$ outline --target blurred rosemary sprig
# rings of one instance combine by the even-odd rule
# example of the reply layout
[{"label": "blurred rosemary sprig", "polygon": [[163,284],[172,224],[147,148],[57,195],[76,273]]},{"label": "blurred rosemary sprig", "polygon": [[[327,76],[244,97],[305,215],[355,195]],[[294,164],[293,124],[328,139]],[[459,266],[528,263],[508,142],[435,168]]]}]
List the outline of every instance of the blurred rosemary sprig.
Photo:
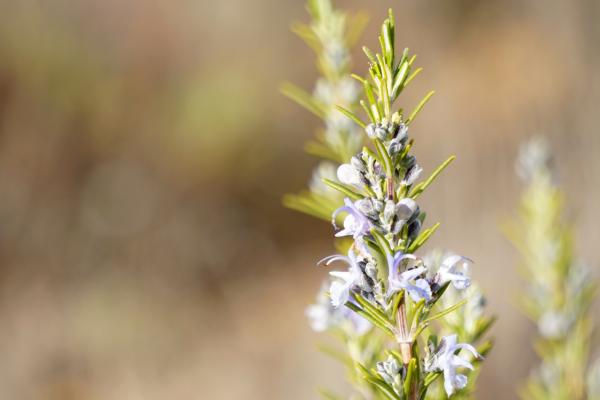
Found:
[{"label": "blurred rosemary sprig", "polygon": [[323,183],[322,178],[335,180],[337,166],[359,151],[363,144],[363,138],[358,128],[335,108],[338,104],[351,111],[358,110],[359,86],[349,75],[351,64],[350,50],[360,36],[367,19],[363,12],[352,16],[334,8],[330,0],[308,0],[307,7],[312,21],[308,24],[294,23],[292,30],[314,50],[317,58],[317,66],[321,75],[317,82],[312,94],[291,83],[284,83],[281,87],[282,93],[323,120],[324,126],[318,130],[315,138],[305,144],[306,152],[323,159],[314,171],[308,189],[297,194],[287,194],[283,201],[285,206],[325,220],[329,220],[338,203],[343,199],[343,195]]},{"label": "blurred rosemary sprig", "polygon": [[573,249],[574,241],[572,224],[564,221],[564,192],[556,185],[554,174],[550,165],[551,157],[547,142],[542,137],[532,139],[522,147],[518,165],[518,173],[527,185],[522,197],[519,213],[519,220],[507,227],[507,235],[522,255],[520,270],[529,284],[520,302],[523,311],[537,326],[539,332],[534,346],[541,362],[531,374],[521,394],[523,399],[544,400],[573,400],[598,398],[598,391],[594,396],[593,379],[590,371],[589,390],[586,386],[586,379],[592,329],[590,309],[598,286],[591,280],[590,270],[576,259]]}]

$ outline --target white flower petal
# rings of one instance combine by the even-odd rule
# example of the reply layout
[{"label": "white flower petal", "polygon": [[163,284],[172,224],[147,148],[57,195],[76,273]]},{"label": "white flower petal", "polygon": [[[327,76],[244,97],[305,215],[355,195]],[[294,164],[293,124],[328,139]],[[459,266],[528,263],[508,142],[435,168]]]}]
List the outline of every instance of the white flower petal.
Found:
[{"label": "white flower petal", "polygon": [[350,164],[343,164],[338,167],[337,171],[337,175],[338,179],[341,183],[352,185],[360,185],[361,181],[359,172]]}]

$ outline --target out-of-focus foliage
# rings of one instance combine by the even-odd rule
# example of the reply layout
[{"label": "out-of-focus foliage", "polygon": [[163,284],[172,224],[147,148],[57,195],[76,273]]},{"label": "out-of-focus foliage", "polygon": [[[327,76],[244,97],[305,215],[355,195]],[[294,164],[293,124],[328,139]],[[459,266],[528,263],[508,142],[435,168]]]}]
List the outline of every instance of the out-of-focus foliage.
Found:
[{"label": "out-of-focus foliage", "polygon": [[564,192],[556,185],[554,173],[550,165],[550,154],[547,142],[539,137],[532,140],[522,147],[518,165],[519,174],[527,184],[519,211],[519,222],[509,227],[508,236],[522,255],[521,270],[528,282],[527,293],[521,297],[521,308],[537,326],[539,336],[534,344],[541,363],[533,372],[522,393],[524,399],[548,400],[587,399],[586,388],[587,368],[591,345],[592,321],[590,310],[597,287],[592,279],[590,270],[575,257],[573,249],[574,243],[572,223],[565,221],[564,211]]},{"label": "out-of-focus foliage", "polygon": [[284,197],[284,204],[288,207],[330,221],[331,215],[343,198],[342,194],[323,183],[323,179],[336,180],[336,168],[342,163],[360,150],[363,140],[359,128],[336,108],[337,104],[355,112],[359,106],[359,85],[350,76],[351,59],[350,55],[351,47],[359,37],[366,19],[365,15],[361,13],[353,15],[333,8],[331,0],[311,0],[306,4],[312,19],[308,25],[298,23],[293,26],[293,31],[315,51],[317,58],[317,67],[322,76],[317,81],[313,95],[290,83],[283,84],[281,89],[284,94],[323,120],[325,126],[318,131],[315,139],[306,143],[306,151],[323,159],[313,173],[308,190],[296,195],[289,194]]}]

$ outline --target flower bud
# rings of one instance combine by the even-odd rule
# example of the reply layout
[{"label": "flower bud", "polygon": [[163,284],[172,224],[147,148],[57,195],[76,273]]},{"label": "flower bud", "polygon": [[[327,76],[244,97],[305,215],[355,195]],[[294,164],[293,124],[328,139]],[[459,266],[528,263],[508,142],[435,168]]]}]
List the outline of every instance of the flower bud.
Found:
[{"label": "flower bud", "polygon": [[359,172],[350,164],[343,164],[338,167],[337,171],[337,175],[338,179],[341,183],[353,185],[360,185],[361,179]]},{"label": "flower bud", "polygon": [[375,133],[376,125],[372,123],[365,128],[365,130],[369,138],[373,138],[375,137]]},{"label": "flower bud", "polygon": [[408,237],[412,240],[413,240],[417,237],[419,233],[421,228],[421,224],[420,220],[416,219],[414,219],[410,224],[408,228]]},{"label": "flower bud", "polygon": [[351,159],[350,163],[358,172],[362,173],[366,172],[366,164],[364,160],[360,157],[361,154],[354,156]]},{"label": "flower bud", "polygon": [[399,201],[396,205],[395,209],[396,215],[399,220],[409,221],[415,219],[418,215],[420,211],[418,204],[414,200],[410,198],[406,198]]},{"label": "flower bud", "polygon": [[384,140],[386,140],[389,134],[389,133],[385,128],[381,127],[376,127],[374,133],[375,133],[375,137],[383,141]]}]

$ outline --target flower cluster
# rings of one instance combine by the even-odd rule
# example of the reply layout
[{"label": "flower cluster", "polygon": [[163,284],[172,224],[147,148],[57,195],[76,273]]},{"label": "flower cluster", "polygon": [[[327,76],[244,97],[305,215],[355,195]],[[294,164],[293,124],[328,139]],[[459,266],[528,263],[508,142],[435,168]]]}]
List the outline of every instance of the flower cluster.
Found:
[{"label": "flower cluster", "polygon": [[[440,225],[426,226],[426,216],[417,203],[418,198],[455,157],[450,158],[439,166],[427,179],[421,180],[422,169],[411,151],[414,141],[409,136],[410,124],[433,93],[429,93],[409,116],[393,109],[394,101],[410,81],[419,73],[420,69],[413,70],[414,57],[405,50],[400,57],[396,57],[394,43],[394,20],[390,10],[390,17],[383,23],[380,39],[381,55],[364,49],[370,63],[368,80],[352,75],[362,85],[365,98],[359,102],[370,121],[366,124],[350,109],[338,105],[337,110],[364,131],[364,140],[370,144],[343,159],[337,169],[335,178],[324,178],[323,183],[343,196],[331,214],[336,237],[352,241],[344,253],[326,257],[318,263],[327,266],[337,263],[346,268],[330,272],[329,292],[320,294],[317,303],[307,310],[313,328],[320,331],[345,326],[345,332],[380,344],[371,357],[353,358],[354,368],[360,372],[361,392],[372,393],[367,398],[413,399],[424,398],[429,389],[436,386],[440,376],[443,381],[444,396],[454,396],[467,386],[470,371],[474,369],[473,362],[482,360],[480,352],[469,343],[458,343],[464,331],[448,332],[438,343],[434,320],[449,328],[443,321],[449,315],[460,312],[469,299],[463,299],[445,307],[444,295],[449,289],[460,292],[470,288],[469,266],[473,263],[469,258],[450,253],[437,262],[429,262],[416,254]],[[474,328],[480,336],[488,325]],[[330,305],[325,304],[325,296],[329,297]],[[468,339],[478,340],[475,334]]]},{"label": "flower cluster", "polygon": [[[537,325],[539,336],[536,345],[541,362],[538,368],[534,370],[523,393],[526,399],[579,399],[592,398],[593,384],[586,389],[586,375],[591,329],[589,310],[592,303],[596,286],[591,278],[589,269],[574,259],[572,228],[563,221],[563,195],[556,184],[550,164],[551,158],[548,145],[543,138],[534,138],[522,148],[516,170],[528,185],[522,199],[520,211],[521,222],[509,227],[508,235],[523,255],[522,270],[528,281],[528,291],[521,301],[523,310]],[[588,380],[592,382],[593,369]]]}]

